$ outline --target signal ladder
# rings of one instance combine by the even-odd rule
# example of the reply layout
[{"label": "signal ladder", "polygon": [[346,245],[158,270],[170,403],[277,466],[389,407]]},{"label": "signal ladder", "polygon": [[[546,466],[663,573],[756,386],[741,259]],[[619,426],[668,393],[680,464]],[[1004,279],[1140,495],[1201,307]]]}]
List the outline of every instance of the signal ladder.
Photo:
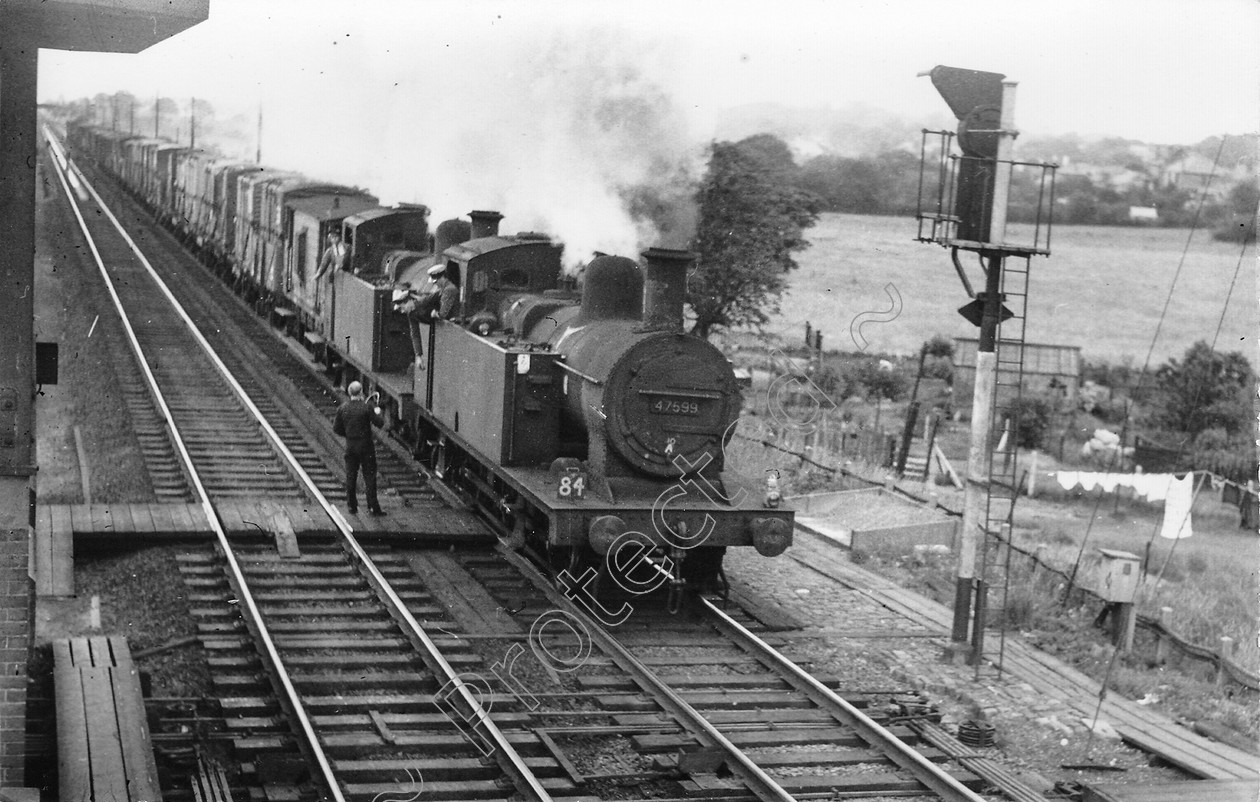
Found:
[{"label": "signal ladder", "polygon": [[[996,376],[994,385],[993,418],[998,427],[995,436],[999,438],[990,453],[989,478],[986,501],[985,534],[982,543],[979,575],[983,583],[978,603],[986,606],[981,623],[988,622],[998,625],[1000,634],[998,653],[993,663],[1000,677],[1004,657],[1006,627],[1002,625],[1009,603],[1011,576],[1011,540],[1014,509],[1024,478],[1018,472],[1017,460],[1020,425],[1018,418],[1024,369],[1026,320],[1031,255],[1009,254],[1003,261],[1001,280],[1002,304],[1012,314],[999,324],[996,343]],[[993,604],[991,600],[994,595],[1000,595],[1000,604]],[[977,676],[984,661],[976,660]]]}]

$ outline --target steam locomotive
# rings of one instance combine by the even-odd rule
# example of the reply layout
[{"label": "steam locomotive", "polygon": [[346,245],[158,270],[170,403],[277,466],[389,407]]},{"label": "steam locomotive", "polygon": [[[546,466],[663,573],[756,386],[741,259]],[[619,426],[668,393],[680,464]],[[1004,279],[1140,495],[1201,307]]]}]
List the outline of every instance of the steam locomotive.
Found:
[{"label": "steam locomotive", "polygon": [[[729,363],[711,343],[683,334],[683,300],[690,253],[653,248],[643,253],[644,266],[624,257],[599,255],[586,265],[579,292],[562,275],[562,246],[541,233],[498,234],[499,213],[478,211],[428,230],[429,209],[415,203],[383,208],[369,192],[256,165],[218,160],[205,152],[88,125],[68,123],[66,139],[74,156],[111,174],[276,326],[303,344],[340,381],[358,380],[381,397],[389,431],[482,510],[508,542],[572,569],[630,545],[661,550],[689,579],[721,582],[721,558],[729,546],[751,546],[768,558],[782,553],[791,543],[793,518],[761,484],[724,469],[724,451],[741,408],[741,392]],[[454,316],[426,325],[423,370],[414,365],[406,317],[393,307],[393,290],[422,283],[435,261],[460,291]],[[348,252],[343,268],[315,277],[327,234],[340,233]]]}]

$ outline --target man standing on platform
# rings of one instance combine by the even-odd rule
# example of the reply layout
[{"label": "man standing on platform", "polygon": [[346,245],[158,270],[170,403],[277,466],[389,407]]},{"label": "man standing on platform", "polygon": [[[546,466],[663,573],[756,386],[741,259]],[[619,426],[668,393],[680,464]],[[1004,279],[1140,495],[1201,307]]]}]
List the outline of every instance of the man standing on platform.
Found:
[{"label": "man standing on platform", "polygon": [[362,383],[353,380],[347,388],[350,398],[338,409],[334,422],[334,433],[345,438],[346,500],[348,511],[352,514],[357,514],[357,477],[361,468],[363,473],[369,513],[374,516],[385,515],[378,502],[376,479],[377,466],[372,429],[373,424],[379,427],[385,425],[380,407],[370,407],[365,400]]}]

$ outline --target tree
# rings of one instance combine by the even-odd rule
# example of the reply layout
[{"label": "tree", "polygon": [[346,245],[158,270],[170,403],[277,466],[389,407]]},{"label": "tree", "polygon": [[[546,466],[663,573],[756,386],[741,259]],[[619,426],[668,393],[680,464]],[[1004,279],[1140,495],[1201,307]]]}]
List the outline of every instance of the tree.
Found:
[{"label": "tree", "polygon": [[879,400],[897,401],[906,394],[908,382],[904,374],[898,370],[881,366],[881,360],[872,358],[861,361],[854,370],[851,378],[865,388],[867,399],[873,397]]},{"label": "tree", "polygon": [[1247,359],[1240,352],[1214,353],[1205,341],[1199,341],[1188,350],[1182,360],[1171,359],[1156,370],[1152,405],[1151,422],[1168,431],[1195,437],[1206,430],[1219,429],[1231,437],[1250,433],[1254,424],[1252,409],[1252,395],[1255,385],[1255,376]]},{"label": "tree", "polygon": [[927,356],[948,359],[952,359],[955,349],[953,340],[943,335],[937,334],[924,343],[922,347]]},{"label": "tree", "polygon": [[792,254],[810,245],[802,233],[818,219],[818,199],[793,185],[796,167],[786,144],[775,137],[762,134],[733,143],[723,142],[713,144],[707,172],[698,193],[699,219],[694,247],[699,256],[696,268],[689,281],[687,299],[697,318],[691,333],[706,339],[715,328],[764,324],[777,309],[786,273],[797,266]]},{"label": "tree", "polygon": [[1256,226],[1257,208],[1260,204],[1260,185],[1252,177],[1236,184],[1230,191],[1227,198],[1227,205],[1223,213],[1226,222],[1214,234],[1214,238],[1227,241],[1248,242],[1254,241],[1256,237]]},{"label": "tree", "polygon": [[1012,406],[1012,416],[1015,421],[1016,446],[1027,449],[1039,449],[1043,447],[1046,435],[1050,428],[1053,415],[1053,407],[1045,398],[1022,396]]}]

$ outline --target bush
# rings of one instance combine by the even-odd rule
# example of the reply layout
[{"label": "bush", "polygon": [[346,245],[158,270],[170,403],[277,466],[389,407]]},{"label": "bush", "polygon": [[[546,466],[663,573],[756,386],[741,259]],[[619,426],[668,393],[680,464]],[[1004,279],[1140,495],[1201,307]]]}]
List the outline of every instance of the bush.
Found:
[{"label": "bush", "polygon": [[1027,584],[1012,586],[1000,619],[994,623],[1006,630],[1024,630],[1031,629],[1036,621],[1040,604],[1044,602],[1043,594]]},{"label": "bush", "polygon": [[861,362],[853,371],[850,378],[864,388],[864,392],[868,399],[880,398],[894,402],[904,396],[907,390],[907,381],[904,375],[896,369],[881,369],[878,360],[868,359]]},{"label": "bush", "polygon": [[928,357],[942,359],[948,361],[952,360],[954,353],[954,343],[952,339],[939,334],[932,337],[931,339],[924,343],[923,348]]},{"label": "bush", "polygon": [[1019,447],[1029,449],[1043,449],[1046,436],[1050,428],[1053,410],[1050,404],[1041,397],[1020,397],[1012,407],[1012,411],[1017,427],[1016,442]]},{"label": "bush", "polygon": [[953,369],[952,360],[947,357],[938,357],[928,356],[925,360],[924,364],[923,377],[928,378],[940,379],[952,384],[953,374]]}]

